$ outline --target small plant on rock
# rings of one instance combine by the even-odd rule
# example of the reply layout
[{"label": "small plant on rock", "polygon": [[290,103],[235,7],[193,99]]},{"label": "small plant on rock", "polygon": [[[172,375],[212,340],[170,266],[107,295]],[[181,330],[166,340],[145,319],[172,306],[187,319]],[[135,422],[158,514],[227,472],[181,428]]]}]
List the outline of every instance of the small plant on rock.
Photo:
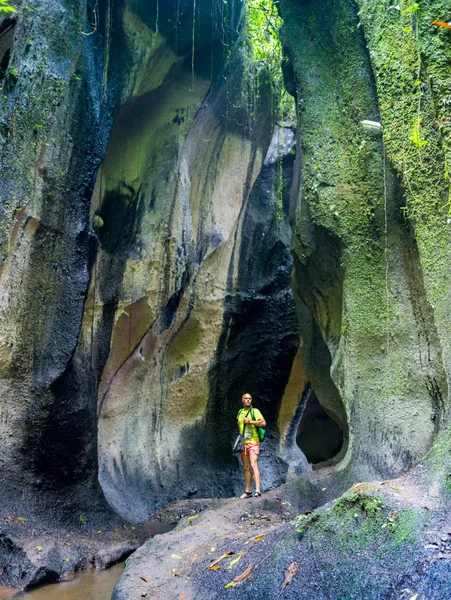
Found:
[{"label": "small plant on rock", "polygon": [[13,13],[17,12],[16,8],[9,4],[8,1],[9,0],[0,0],[0,13]]}]

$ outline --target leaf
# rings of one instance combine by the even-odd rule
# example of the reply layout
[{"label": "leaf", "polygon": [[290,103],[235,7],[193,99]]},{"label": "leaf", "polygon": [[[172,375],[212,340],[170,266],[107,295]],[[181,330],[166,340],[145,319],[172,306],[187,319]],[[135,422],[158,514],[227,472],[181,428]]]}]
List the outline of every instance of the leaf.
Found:
[{"label": "leaf", "polygon": [[183,548],[182,553],[185,553],[191,551],[189,550],[193,550],[193,547],[189,547],[191,548],[184,549]]},{"label": "leaf", "polygon": [[197,560],[198,556],[198,554],[195,554],[193,558],[190,561],[190,565],[193,565],[196,560]]},{"label": "leaf", "polygon": [[232,588],[236,586],[236,583],[232,581],[233,582],[230,582],[224,586],[226,588],[224,589]]},{"label": "leaf", "polygon": [[214,571],[222,569],[220,565],[212,565],[214,566],[210,566],[209,568]]},{"label": "leaf", "polygon": [[42,551],[43,549],[43,547],[39,545],[37,547],[36,545],[36,550],[38,551]]},{"label": "leaf", "polygon": [[282,583],[281,593],[292,580],[294,577],[298,572],[298,563],[294,561],[295,562],[291,563],[287,570],[285,574],[285,578],[283,584]]},{"label": "leaf", "polygon": [[366,484],[368,482],[359,482],[361,483],[357,483],[352,486],[347,490],[346,491],[348,492],[354,490],[356,488]]},{"label": "leaf", "polygon": [[138,577],[146,583],[149,583],[148,579],[146,577],[140,576]]},{"label": "leaf", "polygon": [[22,523],[26,522],[26,518],[22,517],[17,517],[17,521],[22,522]]},{"label": "leaf", "polygon": [[266,538],[267,533],[266,532],[255,536],[244,542],[245,545],[252,542],[257,543],[261,541]]},{"label": "leaf", "polygon": [[412,4],[401,11],[401,13],[402,15],[407,14],[412,14],[419,10],[420,6],[419,7],[418,3],[414,3]]},{"label": "leaf", "polygon": [[173,554],[172,553],[171,558],[176,559],[181,559],[183,558],[179,555],[177,554]]},{"label": "leaf", "polygon": [[224,554],[209,565],[209,569],[214,571],[214,567],[223,559],[232,557],[235,553],[235,551],[230,551]]},{"label": "leaf", "polygon": [[64,560],[66,561],[64,562],[69,562],[69,558],[66,557]]},{"label": "leaf", "polygon": [[234,564],[235,566],[245,554],[244,552],[241,552],[237,557],[232,560],[226,568],[228,570],[232,568],[233,568]]},{"label": "leaf", "polygon": [[451,29],[451,22],[437,21],[431,21],[431,23],[429,24],[445,28]]},{"label": "leaf", "polygon": [[244,572],[240,575],[235,577],[233,581],[236,582],[240,582],[244,581],[250,576],[252,572],[253,566],[251,563]]},{"label": "leaf", "polygon": [[184,594],[180,594],[180,599],[182,600],[186,600],[186,598]]},{"label": "leaf", "polygon": [[175,569],[171,569],[171,571],[174,575],[178,577],[182,577],[182,575],[177,572],[176,571]]}]

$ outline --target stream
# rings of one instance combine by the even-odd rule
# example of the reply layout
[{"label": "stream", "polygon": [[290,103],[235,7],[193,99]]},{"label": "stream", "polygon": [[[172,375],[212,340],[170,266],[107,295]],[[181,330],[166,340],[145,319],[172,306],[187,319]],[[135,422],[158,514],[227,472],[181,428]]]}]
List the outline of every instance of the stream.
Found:
[{"label": "stream", "polygon": [[[112,593],[124,570],[123,562],[104,570],[93,569],[74,573],[70,579],[42,586],[27,592],[0,586],[0,600],[111,600]],[[176,522],[161,522],[151,519],[140,525],[139,531],[141,543],[152,537],[169,532],[176,526]]]},{"label": "stream", "polygon": [[27,592],[20,591],[8,588],[0,587],[0,600],[20,599],[27,600],[110,600],[114,588],[121,576],[124,570],[124,563],[120,563],[104,571],[101,571],[93,569],[89,571],[75,573],[71,579],[52,584],[46,585]]}]

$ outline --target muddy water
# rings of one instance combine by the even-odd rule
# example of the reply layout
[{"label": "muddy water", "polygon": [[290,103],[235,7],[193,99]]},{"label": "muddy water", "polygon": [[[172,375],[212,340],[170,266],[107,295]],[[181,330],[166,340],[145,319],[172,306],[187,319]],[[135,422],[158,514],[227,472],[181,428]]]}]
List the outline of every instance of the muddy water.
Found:
[{"label": "muddy water", "polygon": [[[124,562],[103,571],[93,570],[74,574],[71,579],[57,583],[43,586],[29,592],[25,592],[0,586],[0,600],[111,600],[112,593],[124,570]],[[171,531],[177,524],[150,520],[140,525],[138,533],[142,543],[151,537]]]},{"label": "muddy water", "polygon": [[104,571],[91,571],[75,574],[73,578],[67,581],[63,581],[59,583],[47,585],[28,592],[19,592],[15,590],[0,588],[0,600],[99,600],[110,600],[114,588],[123,573],[124,567],[123,563],[114,566]]}]

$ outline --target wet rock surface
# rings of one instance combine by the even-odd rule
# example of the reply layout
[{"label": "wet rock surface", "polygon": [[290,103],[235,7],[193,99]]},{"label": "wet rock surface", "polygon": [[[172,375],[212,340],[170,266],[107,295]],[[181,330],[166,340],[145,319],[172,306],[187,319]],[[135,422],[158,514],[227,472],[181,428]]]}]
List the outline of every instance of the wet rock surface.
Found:
[{"label": "wet rock surface", "polygon": [[[400,479],[354,484],[343,496],[312,511],[315,505],[306,493],[303,499],[293,487],[285,486],[267,493],[260,499],[212,501],[208,509],[182,519],[175,530],[143,545],[127,560],[125,572],[113,594],[113,600],[146,597],[208,599],[261,597],[274,598],[278,597],[323,600],[342,597],[372,600],[416,597],[420,600],[442,600],[451,594],[451,564],[449,549],[451,544],[449,504],[445,495],[437,496],[437,485],[427,478],[427,468],[420,467]],[[327,500],[334,492],[321,487],[326,482],[317,474],[309,476]],[[286,587],[282,589],[287,573],[294,572]],[[188,501],[176,510],[186,512],[190,506]]]}]

